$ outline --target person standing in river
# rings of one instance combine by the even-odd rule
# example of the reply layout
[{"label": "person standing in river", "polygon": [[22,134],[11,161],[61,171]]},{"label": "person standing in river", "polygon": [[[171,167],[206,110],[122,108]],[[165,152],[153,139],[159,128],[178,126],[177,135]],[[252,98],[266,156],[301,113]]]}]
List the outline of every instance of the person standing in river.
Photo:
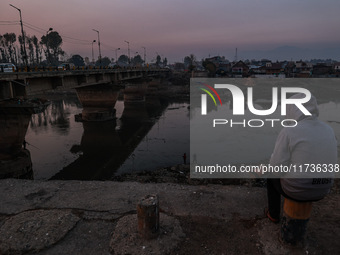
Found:
[{"label": "person standing in river", "polygon": [[187,157],[185,152],[183,155],[183,161],[185,165],[186,163],[186,159]]}]

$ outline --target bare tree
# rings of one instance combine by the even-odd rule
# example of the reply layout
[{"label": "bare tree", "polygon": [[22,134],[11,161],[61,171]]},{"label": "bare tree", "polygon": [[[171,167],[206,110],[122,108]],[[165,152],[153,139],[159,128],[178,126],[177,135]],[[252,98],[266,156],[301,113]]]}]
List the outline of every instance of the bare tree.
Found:
[{"label": "bare tree", "polygon": [[39,48],[40,46],[37,38],[34,34],[34,36],[32,36],[32,41],[35,48],[35,53],[36,63],[38,64],[40,63],[39,59],[40,61],[39,54]]},{"label": "bare tree", "polygon": [[30,36],[26,36],[26,41],[28,44],[29,54],[28,52],[28,57],[30,64],[34,64],[35,63],[34,58],[34,50],[33,41],[31,37]]},{"label": "bare tree", "polygon": [[[25,63],[25,56],[26,58],[25,53],[23,46],[24,47],[27,45],[23,45],[23,40],[24,42],[22,35],[19,35],[18,38],[20,45],[20,53],[22,61],[22,63]],[[24,31],[24,35],[26,39],[26,35]]]},{"label": "bare tree", "polygon": [[7,33],[3,35],[3,37],[4,47],[7,48],[7,54],[8,54],[7,58],[8,62],[11,62],[16,64],[14,56],[14,44],[16,41],[16,37],[15,33]]},{"label": "bare tree", "polygon": [[1,62],[7,62],[7,58],[5,50],[6,50],[5,48],[4,39],[2,35],[0,35],[0,44],[1,58]]}]

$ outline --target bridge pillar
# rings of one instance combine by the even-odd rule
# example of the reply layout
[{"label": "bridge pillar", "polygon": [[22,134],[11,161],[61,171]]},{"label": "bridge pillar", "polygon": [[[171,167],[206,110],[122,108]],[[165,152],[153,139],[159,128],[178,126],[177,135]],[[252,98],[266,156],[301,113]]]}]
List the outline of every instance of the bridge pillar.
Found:
[{"label": "bridge pillar", "polygon": [[128,104],[132,103],[136,103],[145,102],[145,96],[147,89],[147,84],[145,83],[143,84],[137,84],[129,85],[125,85],[124,94],[124,104],[128,103]]},{"label": "bridge pillar", "polygon": [[0,83],[0,98],[2,99],[6,99],[18,97],[25,97],[26,95],[25,87],[23,83],[21,82],[3,81],[1,82]]},{"label": "bridge pillar", "polygon": [[19,154],[18,154],[14,157],[8,159],[0,160],[0,179],[9,178],[31,179],[33,179],[33,171],[31,157],[30,152],[26,149],[21,149]]},{"label": "bridge pillar", "polygon": [[13,94],[12,82],[8,81],[2,81],[0,85],[1,85],[0,96],[0,98],[12,98],[14,97]]},{"label": "bridge pillar", "polygon": [[84,75],[81,75],[77,76],[77,81],[78,85],[80,85],[88,82],[88,76]]},{"label": "bridge pillar", "polygon": [[15,155],[20,152],[22,147],[27,130],[28,126],[31,116],[31,114],[18,113],[8,114],[0,113],[0,131],[1,135],[0,138],[0,159],[8,157],[11,155]]},{"label": "bridge pillar", "polygon": [[96,85],[77,88],[76,89],[77,94],[80,101],[83,106],[82,117],[82,121],[104,121],[111,120],[115,119],[115,111],[114,107],[119,95],[119,88],[114,87],[108,84],[100,84]]},{"label": "bridge pillar", "polygon": [[10,107],[2,106],[0,110],[0,178],[25,178],[27,177],[32,178],[32,164],[30,154],[28,150],[22,148],[29,123],[31,117],[31,113],[27,111],[23,108],[17,107]]}]

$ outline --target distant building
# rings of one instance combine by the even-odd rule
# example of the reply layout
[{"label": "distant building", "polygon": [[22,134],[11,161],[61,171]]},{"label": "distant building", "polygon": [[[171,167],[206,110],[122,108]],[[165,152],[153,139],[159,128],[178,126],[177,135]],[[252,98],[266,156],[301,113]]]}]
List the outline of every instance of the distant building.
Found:
[{"label": "distant building", "polygon": [[294,77],[302,78],[306,78],[310,77],[312,73],[313,67],[312,63],[308,63],[301,60],[295,63],[294,73],[295,73]]},{"label": "distant building", "polygon": [[218,68],[216,72],[216,74],[220,75],[221,76],[226,76],[231,73],[231,64],[229,63],[220,63]]},{"label": "distant building", "polygon": [[290,61],[287,63],[286,64],[284,68],[284,72],[287,78],[288,77],[294,77],[295,67],[296,66],[294,61]]},{"label": "distant building", "polygon": [[257,65],[250,65],[249,68],[249,74],[253,77],[285,77],[284,68],[284,67],[286,63],[284,62],[279,62],[273,63],[270,61],[266,61],[264,62],[260,62],[261,66]]},{"label": "distant building", "polygon": [[282,63],[278,62],[274,63],[270,62],[267,62],[265,67],[266,73],[266,75],[277,75],[277,76],[282,73],[284,73],[284,71]]},{"label": "distant building", "polygon": [[224,66],[230,63],[229,62],[224,56],[220,57],[222,56],[215,56],[213,57],[204,59],[206,60],[204,61],[208,61],[212,63],[216,66],[216,67],[218,70],[220,66]]},{"label": "distant building", "polygon": [[231,67],[232,75],[235,77],[248,77],[249,75],[249,68],[244,62],[240,60]]},{"label": "distant building", "polygon": [[333,67],[324,63],[319,63],[313,66],[312,74],[312,77],[316,78],[322,78],[335,77],[333,70]]},{"label": "distant building", "polygon": [[266,72],[265,68],[261,68],[263,67],[259,65],[250,65],[248,66],[249,68],[249,74],[254,77],[262,76],[266,74]]},{"label": "distant building", "polygon": [[337,62],[333,64],[333,68],[334,74],[337,76],[335,77],[340,77],[340,62]]},{"label": "distant building", "polygon": [[209,71],[210,75],[216,76],[214,75],[221,76],[227,76],[231,71],[231,66],[229,61],[223,56],[216,56],[208,58],[207,58],[204,60],[205,64],[205,68]]}]

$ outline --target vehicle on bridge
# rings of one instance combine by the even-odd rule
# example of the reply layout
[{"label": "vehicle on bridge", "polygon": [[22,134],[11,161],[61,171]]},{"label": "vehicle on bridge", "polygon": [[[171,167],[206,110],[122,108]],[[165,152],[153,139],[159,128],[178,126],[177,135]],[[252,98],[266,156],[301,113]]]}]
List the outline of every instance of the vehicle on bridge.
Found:
[{"label": "vehicle on bridge", "polygon": [[58,70],[73,70],[75,67],[76,66],[72,63],[63,63],[58,66]]},{"label": "vehicle on bridge", "polygon": [[15,65],[11,63],[0,63],[0,72],[15,72],[17,70]]}]

